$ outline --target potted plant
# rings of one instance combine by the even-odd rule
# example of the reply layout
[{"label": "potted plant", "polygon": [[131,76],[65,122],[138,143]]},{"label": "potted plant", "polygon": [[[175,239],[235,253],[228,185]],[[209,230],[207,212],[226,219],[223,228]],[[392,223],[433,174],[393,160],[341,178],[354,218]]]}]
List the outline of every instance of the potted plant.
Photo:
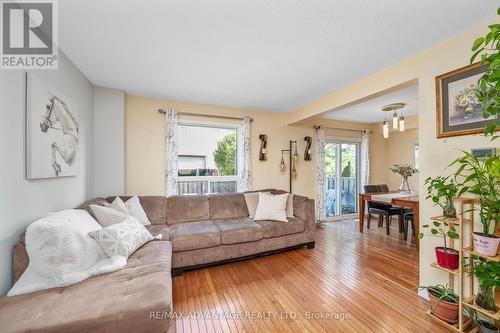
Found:
[{"label": "potted plant", "polygon": [[[472,46],[473,55],[470,60],[471,65],[479,57],[481,65],[487,65],[487,68],[478,81],[479,89],[476,96],[483,106],[483,117],[486,119],[497,119],[487,126],[484,132],[486,136],[490,136],[492,140],[497,139],[496,131],[500,125],[498,118],[500,110],[500,86],[498,83],[498,74],[500,70],[500,24],[493,24],[488,26],[489,30],[485,36],[480,37],[475,40]],[[497,8],[497,14],[500,15],[500,8]]]},{"label": "potted plant", "polygon": [[419,173],[417,169],[411,165],[407,164],[395,164],[394,166],[389,169],[394,173],[399,174],[402,178],[401,184],[399,188],[400,191],[405,192],[411,192],[411,190],[408,182],[408,178],[412,176],[417,173]]},{"label": "potted plant", "polygon": [[496,311],[497,309],[495,302],[495,296],[494,291],[495,287],[500,286],[500,262],[494,262],[478,256],[471,256],[471,258],[464,258],[464,267],[468,270],[469,274],[473,274],[479,280],[479,289],[474,301],[477,305],[486,310],[492,311]]},{"label": "potted plant", "polygon": [[[447,247],[447,236],[451,239],[458,239],[459,237],[458,233],[454,230],[453,226],[445,222],[433,221],[433,227],[431,227],[429,236],[438,237],[443,238],[444,247],[435,247],[435,253],[438,264],[442,267],[454,270],[459,267],[459,252],[452,248]],[[419,237],[421,240],[424,236],[423,233],[419,233]],[[429,225],[423,225],[422,228],[429,228]],[[445,228],[449,228],[447,232]]]},{"label": "potted plant", "polygon": [[474,321],[476,324],[480,333],[498,333],[499,331],[495,324],[485,320],[480,320],[482,319]]},{"label": "potted plant", "polygon": [[488,256],[495,256],[496,254],[500,238],[495,235],[500,218],[500,201],[497,196],[500,191],[500,158],[495,154],[480,159],[473,154],[463,151],[463,156],[456,159],[451,165],[458,165],[458,169],[455,173],[455,179],[459,188],[458,197],[465,193],[471,193],[479,199],[480,207],[479,211],[480,221],[483,227],[481,232],[474,232],[473,238],[474,242],[474,250],[479,253]]},{"label": "potted plant", "polygon": [[437,317],[445,321],[450,323],[454,323],[458,321],[459,309],[459,297],[455,294],[453,290],[446,285],[438,285],[434,286],[420,286],[418,290],[427,290],[431,305],[431,312]]},{"label": "potted plant", "polygon": [[449,179],[450,176],[447,177],[439,176],[435,178],[430,177],[425,180],[425,184],[427,187],[428,196],[425,198],[427,199],[431,198],[435,205],[439,205],[443,210],[443,215],[446,217],[456,218],[456,210],[453,203],[453,199],[456,195],[458,191],[458,187],[454,181]]},{"label": "potted plant", "polygon": [[498,333],[499,331],[495,324],[495,322],[490,322],[491,318],[487,318],[489,317],[479,314],[482,318],[486,318],[484,319],[480,319],[478,318],[478,313],[475,309],[465,306],[463,309],[466,316],[476,324],[479,333]]}]

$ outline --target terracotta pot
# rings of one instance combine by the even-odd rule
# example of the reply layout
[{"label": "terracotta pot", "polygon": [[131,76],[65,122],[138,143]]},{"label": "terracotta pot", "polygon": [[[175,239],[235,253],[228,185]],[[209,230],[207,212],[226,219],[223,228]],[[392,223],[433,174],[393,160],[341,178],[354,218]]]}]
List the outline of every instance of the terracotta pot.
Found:
[{"label": "terracotta pot", "polygon": [[436,247],[435,250],[436,257],[438,264],[442,267],[447,268],[453,270],[457,269],[459,266],[459,252],[456,250],[449,248],[440,247]]},{"label": "terracotta pot", "polygon": [[431,312],[437,317],[449,323],[455,323],[458,321],[459,311],[459,305],[455,303],[445,302],[447,301],[440,300],[428,291],[428,295],[430,300],[431,306]]},{"label": "terracotta pot", "polygon": [[485,236],[482,233],[474,232],[473,236],[474,244],[474,251],[475,251],[483,255],[490,256],[496,256],[498,246],[500,242],[500,237],[492,236]]}]

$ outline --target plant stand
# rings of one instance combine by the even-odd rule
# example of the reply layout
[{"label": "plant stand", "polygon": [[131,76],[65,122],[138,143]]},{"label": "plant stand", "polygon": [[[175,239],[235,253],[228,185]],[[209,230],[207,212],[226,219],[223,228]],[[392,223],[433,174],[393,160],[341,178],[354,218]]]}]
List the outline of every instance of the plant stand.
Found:
[{"label": "plant stand", "polygon": [[[450,247],[459,251],[459,269],[453,270],[439,266],[437,262],[431,264],[432,267],[448,273],[448,283],[449,287],[454,289],[459,298],[459,319],[457,323],[451,324],[444,321],[432,314],[430,310],[426,312],[435,320],[452,331],[459,332],[476,333],[478,331],[471,319],[464,315],[464,306],[483,315],[495,320],[500,320],[500,310],[495,313],[481,308],[474,303],[475,296],[474,293],[474,277],[467,272],[464,268],[463,262],[464,256],[468,257],[471,263],[471,255],[479,256],[491,261],[500,262],[500,253],[493,257],[485,256],[473,251],[473,239],[475,206],[480,203],[474,199],[465,199],[459,198],[455,200],[458,204],[457,218],[452,218],[441,216],[432,217],[431,220],[446,223],[454,227],[459,235],[456,245],[454,239],[450,239]],[[464,281],[466,282],[469,290],[468,296],[464,296]],[[467,238],[463,235],[467,224],[468,228],[468,233]],[[455,288],[455,278],[457,278],[457,285]],[[498,303],[496,308],[500,309]]]}]

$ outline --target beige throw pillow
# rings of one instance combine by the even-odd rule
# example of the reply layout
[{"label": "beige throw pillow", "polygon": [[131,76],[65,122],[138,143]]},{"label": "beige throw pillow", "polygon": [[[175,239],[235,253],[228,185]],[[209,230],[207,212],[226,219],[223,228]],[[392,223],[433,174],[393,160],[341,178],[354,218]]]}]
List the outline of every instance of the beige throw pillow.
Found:
[{"label": "beige throw pillow", "polygon": [[125,205],[127,209],[129,214],[137,219],[141,224],[146,225],[151,225],[151,223],[148,218],[142,206],[138,197],[139,196],[133,196],[128,200],[123,204]]},{"label": "beige throw pillow", "polygon": [[151,234],[136,218],[129,216],[124,221],[95,231],[89,232],[89,236],[96,240],[108,257],[119,255],[127,258],[140,247],[146,243],[154,239],[162,239],[162,234],[154,237]]},{"label": "beige throw pillow", "polygon": [[287,193],[280,195],[275,195],[259,192],[258,203],[257,208],[255,214],[254,221],[259,220],[270,220],[275,221],[288,222],[286,213],[287,203],[289,196]]},{"label": "beige throw pillow", "polygon": [[[249,193],[244,193],[244,195],[247,207],[249,213],[249,217],[253,219],[255,216],[255,214],[257,207],[259,199],[259,193],[261,192],[251,192]],[[293,202],[293,194],[288,194],[289,196],[287,202],[287,206],[286,211],[287,217],[294,217]],[[271,194],[273,193],[267,192],[262,192],[267,194]]]},{"label": "beige throw pillow", "polygon": [[106,207],[98,205],[90,205],[90,208],[99,223],[102,227],[107,227],[119,223],[123,221],[129,217],[129,214],[111,207]]}]

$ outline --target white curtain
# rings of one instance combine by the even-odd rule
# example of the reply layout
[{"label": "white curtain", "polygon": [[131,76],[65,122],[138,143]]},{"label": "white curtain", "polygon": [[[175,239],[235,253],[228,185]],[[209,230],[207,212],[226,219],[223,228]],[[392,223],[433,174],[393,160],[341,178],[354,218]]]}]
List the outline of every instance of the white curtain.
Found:
[{"label": "white curtain", "polygon": [[326,221],[325,200],[325,130],[320,127],[316,129],[317,138],[316,143],[316,156],[317,154],[316,163],[316,222]]},{"label": "white curtain", "polygon": [[361,189],[363,189],[364,185],[368,185],[370,180],[369,169],[369,129],[362,132],[361,138],[360,157],[361,166],[360,164],[360,181]]},{"label": "white curtain", "polygon": [[165,157],[165,192],[167,197],[178,194],[178,120],[177,111],[172,109],[167,109],[165,117],[165,150],[166,148]]},{"label": "white curtain", "polygon": [[250,136],[250,127],[251,121],[249,117],[245,116],[242,121],[240,126],[238,130],[238,141],[237,139],[238,147],[237,171],[238,175],[238,191],[241,192],[248,191],[252,189],[251,167],[251,159]]}]

